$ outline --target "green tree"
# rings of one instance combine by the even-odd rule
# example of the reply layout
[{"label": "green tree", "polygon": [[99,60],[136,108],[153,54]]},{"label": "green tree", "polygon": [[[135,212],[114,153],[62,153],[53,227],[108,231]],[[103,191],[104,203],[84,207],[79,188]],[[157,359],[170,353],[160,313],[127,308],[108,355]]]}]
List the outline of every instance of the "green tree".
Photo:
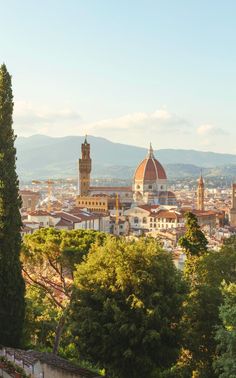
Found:
[{"label": "green tree", "polygon": [[194,272],[194,281],[188,271],[186,275],[189,283],[189,293],[184,304],[183,326],[184,330],[184,348],[189,351],[191,358],[187,361],[193,371],[198,371],[199,377],[204,378],[217,376],[212,368],[212,364],[216,355],[216,350],[215,329],[220,323],[219,312],[219,308],[223,301],[221,286],[222,280],[227,283],[236,282],[236,252],[232,246],[224,246],[220,252],[210,251],[198,257],[194,256],[195,261]]},{"label": "green tree", "polygon": [[20,211],[21,201],[19,195],[19,185],[16,170],[16,151],[14,146],[15,136],[12,127],[13,121],[12,117],[13,111],[13,98],[11,81],[11,77],[8,72],[6,67],[3,63],[0,68],[0,344],[8,346],[17,346],[20,344],[23,326],[25,305],[24,298],[24,283],[21,272],[21,266],[19,256],[21,241],[21,237],[20,233],[21,227],[21,220]]},{"label": "green tree", "polygon": [[30,235],[25,236],[21,256],[24,276],[27,286],[26,297],[27,305],[26,320],[27,320],[25,333],[26,343],[39,344],[45,347],[51,347],[54,335],[53,352],[57,354],[62,334],[64,330],[69,308],[71,304],[71,298],[74,272],[75,266],[81,262],[93,243],[101,244],[106,237],[105,234],[90,230],[75,230],[69,231],[50,228],[43,228]]},{"label": "green tree", "polygon": [[218,328],[216,334],[217,349],[218,355],[214,362],[214,366],[216,373],[218,377],[223,378],[236,377],[236,283],[231,283],[231,284],[223,286],[223,293],[224,301],[220,308],[220,316],[221,324]]},{"label": "green tree", "polygon": [[129,242],[123,239],[117,239],[110,237],[103,246],[92,248],[84,263],[79,265],[75,274],[75,289],[72,309],[73,329],[78,342],[78,347],[82,357],[100,365],[100,367],[105,367],[109,376],[123,378],[136,378],[151,377],[155,372],[171,365],[177,358],[180,345],[180,332],[178,324],[182,313],[182,304],[185,288],[180,272],[176,270],[170,254],[162,250],[154,239],[144,239]]},{"label": "green tree", "polygon": [[179,239],[179,245],[185,250],[187,257],[192,256],[198,256],[206,252],[207,248],[208,242],[204,234],[201,230],[199,225],[198,224],[197,218],[193,213],[189,212],[188,211],[185,215],[185,221],[186,231],[184,236]]}]

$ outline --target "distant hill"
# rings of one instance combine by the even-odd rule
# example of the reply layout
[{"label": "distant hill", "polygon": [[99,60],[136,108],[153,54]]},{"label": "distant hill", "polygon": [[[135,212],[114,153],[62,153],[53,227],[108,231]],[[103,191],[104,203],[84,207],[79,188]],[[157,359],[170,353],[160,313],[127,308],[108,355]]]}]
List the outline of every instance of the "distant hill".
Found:
[{"label": "distant hill", "polygon": [[[17,165],[18,173],[21,179],[49,178],[69,177],[76,176],[81,147],[84,137],[76,136],[72,136],[57,138],[40,135],[35,135],[30,137],[18,137],[16,141],[17,153],[18,160]],[[169,177],[176,177],[198,176],[200,171],[200,167],[205,168],[206,175],[225,175],[236,176],[236,155],[197,151],[193,150],[169,149],[163,149],[155,151],[155,155],[164,166]],[[93,166],[92,177],[121,177],[128,178],[132,177],[135,168],[140,160],[144,158],[148,149],[118,143],[114,143],[104,138],[89,136],[88,139],[91,146],[91,154],[93,161]]]}]

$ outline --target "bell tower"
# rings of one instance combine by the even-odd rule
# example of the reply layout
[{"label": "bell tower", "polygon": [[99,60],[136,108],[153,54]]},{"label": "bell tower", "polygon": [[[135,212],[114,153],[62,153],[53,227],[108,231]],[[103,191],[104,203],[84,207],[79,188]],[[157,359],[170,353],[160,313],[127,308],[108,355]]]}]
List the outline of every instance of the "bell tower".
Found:
[{"label": "bell tower", "polygon": [[236,227],[236,183],[233,183],[232,188],[232,207],[230,211],[230,222],[231,226]]},{"label": "bell tower", "polygon": [[198,180],[197,197],[197,210],[205,211],[204,210],[204,197],[205,191],[203,178],[201,172],[201,175],[199,179]]},{"label": "bell tower", "polygon": [[89,195],[90,181],[90,177],[92,161],[90,157],[90,145],[87,141],[87,137],[86,135],[84,142],[81,146],[81,150],[82,156],[79,160],[79,192],[80,196],[87,196]]}]

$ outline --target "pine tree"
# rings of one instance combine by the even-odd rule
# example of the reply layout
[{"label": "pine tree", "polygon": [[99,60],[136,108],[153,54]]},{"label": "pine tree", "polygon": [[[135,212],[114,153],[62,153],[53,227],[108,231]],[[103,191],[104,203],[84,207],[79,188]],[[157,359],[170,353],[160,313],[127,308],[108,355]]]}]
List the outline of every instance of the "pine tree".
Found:
[{"label": "pine tree", "polygon": [[0,68],[0,344],[7,346],[18,346],[20,343],[24,318],[24,282],[22,276],[19,256],[21,243],[21,237],[20,233],[21,223],[20,211],[21,201],[19,194],[19,184],[16,172],[16,150],[14,146],[15,136],[12,127],[13,121],[12,117],[13,111],[13,98],[11,82],[11,78],[4,63]]}]

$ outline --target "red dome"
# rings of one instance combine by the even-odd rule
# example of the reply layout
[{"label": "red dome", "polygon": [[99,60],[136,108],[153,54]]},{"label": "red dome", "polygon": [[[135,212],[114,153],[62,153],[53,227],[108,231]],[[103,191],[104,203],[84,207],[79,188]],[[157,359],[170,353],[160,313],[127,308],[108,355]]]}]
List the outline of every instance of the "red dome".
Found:
[{"label": "red dome", "polygon": [[136,170],[134,178],[134,180],[150,180],[167,179],[167,177],[164,169],[160,163],[153,156],[149,156],[143,160],[139,165]]}]

